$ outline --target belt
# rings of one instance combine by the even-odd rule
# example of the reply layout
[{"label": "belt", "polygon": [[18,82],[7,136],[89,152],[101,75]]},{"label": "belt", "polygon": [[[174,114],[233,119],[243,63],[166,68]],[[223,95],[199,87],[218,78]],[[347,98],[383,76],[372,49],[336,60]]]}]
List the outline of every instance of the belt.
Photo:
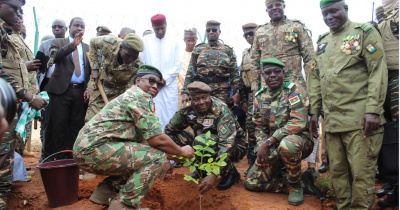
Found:
[{"label": "belt", "polygon": [[74,88],[79,88],[84,87],[84,83],[79,83],[77,84],[69,84],[69,87]]},{"label": "belt", "polygon": [[214,83],[227,82],[229,81],[229,77],[208,77],[204,78],[201,78],[199,79],[200,81],[205,83],[207,84]]}]

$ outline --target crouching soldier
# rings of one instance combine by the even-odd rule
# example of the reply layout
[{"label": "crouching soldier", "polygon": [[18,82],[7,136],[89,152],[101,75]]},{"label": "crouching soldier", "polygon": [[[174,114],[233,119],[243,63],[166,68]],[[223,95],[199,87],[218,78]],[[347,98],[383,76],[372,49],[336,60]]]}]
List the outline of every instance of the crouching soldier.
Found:
[{"label": "crouching soldier", "polygon": [[[226,152],[228,156],[225,160],[228,165],[220,167],[220,175],[222,178],[221,182],[218,184],[217,189],[222,190],[226,190],[240,180],[240,176],[233,163],[242,159],[246,152],[246,141],[244,132],[239,125],[233,114],[225,103],[218,99],[210,95],[211,89],[208,85],[202,82],[196,81],[188,85],[188,90],[190,97],[190,101],[183,105],[181,110],[175,113],[175,114],[166,127],[165,133],[174,140],[175,143],[181,146],[188,145],[196,145],[202,143],[195,141],[195,136],[202,136],[210,130],[212,140],[217,142],[212,158],[217,160]],[[210,174],[204,180],[200,187],[200,193],[203,194],[209,190],[215,183],[218,175]],[[193,129],[193,134],[183,130],[189,126]],[[200,178],[197,173],[190,175],[195,178]]]},{"label": "crouching soldier", "polygon": [[257,153],[256,163],[251,169],[245,180],[245,188],[251,191],[274,192],[281,192],[285,193],[290,192],[289,199],[289,204],[294,205],[299,205],[303,203],[303,188],[301,182],[301,160],[307,157],[312,151],[313,147],[313,143],[308,132],[308,120],[309,100],[306,91],[289,82],[284,82],[285,73],[283,69],[285,66],[282,62],[274,58],[271,58],[262,60],[262,73],[268,87],[260,89],[255,96],[253,118],[256,128],[256,136],[257,144],[255,150]]}]

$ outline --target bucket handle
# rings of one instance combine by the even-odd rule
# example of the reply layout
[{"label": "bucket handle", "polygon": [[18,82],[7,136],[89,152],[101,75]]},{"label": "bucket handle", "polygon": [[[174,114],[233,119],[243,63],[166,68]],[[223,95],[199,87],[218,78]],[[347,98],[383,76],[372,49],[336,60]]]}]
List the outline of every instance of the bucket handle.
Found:
[{"label": "bucket handle", "polygon": [[39,163],[41,164],[47,160],[49,158],[55,155],[62,153],[71,152],[72,154],[72,150],[64,150],[54,153],[51,155],[47,157],[41,162]]}]

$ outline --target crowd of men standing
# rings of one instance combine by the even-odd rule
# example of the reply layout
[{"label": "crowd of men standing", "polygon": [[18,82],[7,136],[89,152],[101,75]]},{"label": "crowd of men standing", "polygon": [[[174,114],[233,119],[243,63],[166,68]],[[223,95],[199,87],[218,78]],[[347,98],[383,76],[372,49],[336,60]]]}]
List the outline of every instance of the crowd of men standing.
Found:
[{"label": "crowd of men standing", "polygon": [[[398,159],[398,150],[384,152],[385,145],[398,144],[398,75],[399,71],[398,42],[398,1],[383,0],[383,7],[376,11],[380,24],[351,22],[348,18],[349,9],[344,0],[320,0],[320,6],[323,19],[330,31],[318,37],[316,52],[312,40],[312,33],[301,21],[285,17],[285,0],[265,0],[266,10],[271,20],[263,25],[249,23],[242,25],[243,36],[251,46],[243,51],[242,63],[238,66],[234,49],[220,40],[221,23],[213,19],[206,23],[207,42],[197,44],[197,29],[184,30],[185,51],[180,53],[178,41],[167,33],[167,18],[159,13],[150,18],[154,33],[145,32],[141,38],[133,29],[124,27],[116,37],[106,26],[97,26],[97,36],[87,44],[83,42],[86,25],[82,18],[73,18],[68,26],[64,20],[57,19],[52,22],[53,37],[46,37],[41,43],[36,60],[23,39],[23,28],[14,27],[22,24],[22,8],[26,0],[0,0],[1,66],[0,76],[13,87],[18,101],[18,112],[2,139],[0,146],[0,209],[5,209],[12,182],[14,151],[22,153],[25,145],[15,128],[23,112],[22,104],[42,112],[41,136],[43,141],[40,163],[73,157],[82,170],[108,177],[95,188],[90,200],[116,209],[137,207],[160,173],[162,180],[174,167],[179,167],[179,160],[171,156],[194,157],[193,146],[202,144],[200,140],[210,130],[212,140],[218,142],[211,157],[216,160],[227,154],[226,165],[219,168],[220,173],[208,173],[200,187],[200,193],[204,194],[215,185],[218,175],[222,178],[217,186],[217,190],[227,190],[241,179],[234,165],[247,154],[250,166],[245,173],[245,189],[252,191],[289,193],[288,202],[292,205],[302,205],[304,192],[322,196],[313,182],[317,175],[314,162],[309,162],[309,171],[301,172],[301,161],[311,154],[317,141],[326,142],[329,169],[336,198],[337,209],[373,209],[375,202],[375,177],[377,165],[380,177],[387,183],[378,192],[378,197],[388,196],[377,203],[382,207],[398,206],[398,164],[388,163],[388,159]],[[239,106],[247,116],[241,125],[233,113]],[[39,91],[47,91],[50,101],[38,96]],[[192,178],[199,178],[203,174],[193,173]],[[73,153],[57,153],[71,149]]]}]

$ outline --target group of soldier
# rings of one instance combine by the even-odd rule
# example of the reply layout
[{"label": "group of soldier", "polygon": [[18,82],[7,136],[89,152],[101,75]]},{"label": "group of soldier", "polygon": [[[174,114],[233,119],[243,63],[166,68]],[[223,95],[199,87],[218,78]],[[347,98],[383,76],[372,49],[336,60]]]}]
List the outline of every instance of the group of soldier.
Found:
[{"label": "group of soldier", "polygon": [[[323,122],[329,161],[329,167],[336,198],[337,209],[373,209],[375,202],[375,173],[380,149],[389,129],[398,127],[398,1],[383,0],[384,12],[378,25],[351,22],[348,18],[348,7],[343,0],[320,0],[320,6],[324,22],[331,30],[318,38],[316,53],[313,46],[311,31],[300,21],[287,18],[284,13],[285,0],[265,0],[266,9],[271,21],[261,26],[251,23],[243,25],[244,38],[252,46],[244,51],[239,73],[235,52],[220,40],[221,23],[214,20],[206,22],[207,43],[185,48],[191,52],[182,88],[182,104],[164,129],[156,113],[157,105],[153,100],[161,90],[171,84],[165,71],[141,59],[140,53],[146,50],[146,45],[134,31],[117,37],[109,33],[106,27],[97,28],[98,36],[90,40],[89,46],[81,42],[85,26],[81,17],[70,20],[70,38],[52,40],[46,54],[55,65],[53,75],[48,78],[50,104],[46,107],[48,126],[52,127],[53,152],[72,148],[72,156],[82,170],[107,177],[97,187],[89,199],[95,203],[109,205],[109,209],[137,208],[159,175],[163,179],[180,160],[176,156],[191,158],[195,156],[193,146],[202,145],[207,132],[211,133],[209,138],[216,142],[210,158],[217,160],[226,155],[226,165],[219,167],[219,173],[191,174],[193,178],[204,177],[199,189],[202,196],[215,185],[219,176],[218,190],[227,190],[240,180],[240,175],[234,165],[247,154],[251,164],[245,175],[244,186],[248,191],[289,193],[288,203],[295,206],[303,204],[303,192],[321,196],[315,184],[313,174],[301,171],[301,161],[312,153],[318,134],[319,121]],[[12,85],[20,102],[26,102],[37,111],[48,105],[45,100],[29,92],[27,71],[37,71],[22,58],[21,46],[6,33],[7,26],[12,26],[22,19],[23,0],[0,0],[2,58],[1,77]],[[14,151],[16,134],[9,130],[1,143],[2,161],[0,175],[0,204],[5,209],[7,193],[10,189],[13,158],[8,151]],[[388,197],[378,202],[381,207],[396,206],[398,201],[398,171],[382,194]],[[152,18],[154,36],[160,39],[164,38],[166,27],[165,16],[157,15]],[[241,127],[232,111],[240,105],[246,113],[245,126]],[[196,30],[185,30],[186,44],[197,41]],[[65,22],[55,20],[55,29],[66,28]],[[384,175],[385,163],[381,163],[378,168]],[[72,115],[65,119],[60,115]],[[60,159],[66,155],[53,158]]]}]

